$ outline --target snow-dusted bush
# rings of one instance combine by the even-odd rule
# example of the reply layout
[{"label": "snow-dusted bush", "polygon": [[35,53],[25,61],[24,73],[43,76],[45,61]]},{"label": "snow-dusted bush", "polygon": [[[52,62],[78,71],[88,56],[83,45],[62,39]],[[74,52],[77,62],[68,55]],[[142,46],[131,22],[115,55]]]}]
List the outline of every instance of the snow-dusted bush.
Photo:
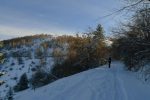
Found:
[{"label": "snow-dusted bush", "polygon": [[35,73],[30,80],[30,82],[32,86],[33,89],[36,88],[43,86],[53,81],[54,79],[51,75],[47,73],[43,70],[42,69],[38,69]]},{"label": "snow-dusted bush", "polygon": [[66,61],[61,64],[55,64],[52,70],[51,71],[52,74],[58,78],[61,78],[69,76],[80,72],[85,70],[85,68],[79,65],[76,66],[75,64],[73,67],[73,63],[69,62],[70,61]]},{"label": "snow-dusted bush", "polygon": [[150,61],[150,26],[150,9],[148,8],[143,8],[136,12],[135,13],[133,17],[132,16],[132,21],[124,26],[123,24],[121,29],[118,29],[117,33],[119,33],[113,44],[113,51],[114,55],[119,57],[120,59],[124,61],[125,65],[126,65],[128,70],[132,70],[137,71],[143,67],[143,62],[145,62],[145,64]]},{"label": "snow-dusted bush", "polygon": [[17,61],[18,59],[18,64],[20,65],[24,64],[22,57],[18,57]]},{"label": "snow-dusted bush", "polygon": [[37,69],[35,68],[31,68],[32,73],[33,72],[37,71]]}]

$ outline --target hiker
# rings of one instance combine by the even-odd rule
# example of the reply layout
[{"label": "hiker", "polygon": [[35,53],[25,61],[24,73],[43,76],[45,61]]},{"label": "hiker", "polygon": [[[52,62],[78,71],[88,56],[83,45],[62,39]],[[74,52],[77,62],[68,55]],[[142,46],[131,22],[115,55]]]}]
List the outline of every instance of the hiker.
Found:
[{"label": "hiker", "polygon": [[109,69],[111,66],[111,57],[109,57],[108,59]]}]

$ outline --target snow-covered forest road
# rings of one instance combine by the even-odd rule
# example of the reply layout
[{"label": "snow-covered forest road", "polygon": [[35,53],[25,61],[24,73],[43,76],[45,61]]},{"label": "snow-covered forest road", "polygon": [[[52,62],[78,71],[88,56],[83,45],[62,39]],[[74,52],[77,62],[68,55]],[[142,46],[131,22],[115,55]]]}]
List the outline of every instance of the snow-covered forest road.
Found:
[{"label": "snow-covered forest road", "polygon": [[36,91],[29,89],[27,90],[19,93],[15,96],[15,100],[150,100],[150,85],[146,84],[145,84],[137,78],[133,72],[125,71],[123,68],[123,64],[119,62],[113,62],[111,68],[109,69],[107,65],[98,68],[83,72],[66,78],[61,79],[53,83],[35,90]]}]

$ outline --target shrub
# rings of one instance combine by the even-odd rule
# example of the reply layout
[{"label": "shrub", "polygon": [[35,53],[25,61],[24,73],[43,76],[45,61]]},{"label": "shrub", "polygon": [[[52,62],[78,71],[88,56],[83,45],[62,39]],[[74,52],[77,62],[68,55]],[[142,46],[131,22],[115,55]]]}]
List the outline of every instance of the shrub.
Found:
[{"label": "shrub", "polygon": [[74,65],[71,63],[66,61],[61,64],[58,64],[54,65],[54,66],[51,72],[52,72],[52,74],[56,76],[58,78],[66,77],[80,72],[86,70],[85,68],[79,65]]},{"label": "shrub", "polygon": [[11,66],[14,66],[16,64],[13,62],[12,61]]},{"label": "shrub", "polygon": [[37,71],[37,69],[35,68],[31,68],[32,73],[33,72]]},{"label": "shrub", "polygon": [[45,85],[54,81],[55,80],[57,79],[55,78],[51,75],[40,69],[33,75],[33,76],[30,81],[31,81],[32,87],[33,89],[34,87],[34,89]]},{"label": "shrub", "polygon": [[18,57],[18,63],[19,65],[24,64],[22,57]]},{"label": "shrub", "polygon": [[9,68],[10,71],[14,70],[12,69],[14,68]]}]

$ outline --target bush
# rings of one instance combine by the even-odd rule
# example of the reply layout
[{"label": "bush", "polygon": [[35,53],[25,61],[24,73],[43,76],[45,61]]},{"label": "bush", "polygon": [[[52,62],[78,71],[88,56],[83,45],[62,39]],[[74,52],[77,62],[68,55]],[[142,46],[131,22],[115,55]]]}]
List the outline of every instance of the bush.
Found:
[{"label": "bush", "polygon": [[5,86],[6,88],[9,87],[7,83]]},{"label": "bush", "polygon": [[83,71],[86,70],[85,68],[79,65],[74,65],[73,67],[73,64],[69,62],[65,61],[65,62],[61,64],[57,64],[53,67],[52,71],[51,71],[53,75],[54,75],[58,78],[61,78],[69,76]]},{"label": "bush", "polygon": [[22,68],[19,68],[19,70],[22,70]]},{"label": "bush", "polygon": [[24,64],[22,57],[19,57],[18,59],[18,63],[19,65]]},{"label": "bush", "polygon": [[10,71],[14,70],[12,69],[14,68],[9,68]]},{"label": "bush", "polygon": [[54,77],[53,77],[44,71],[40,69],[33,75],[33,76],[30,81],[31,81],[32,87],[33,88],[37,88],[45,85],[49,83],[54,81]]},{"label": "bush", "polygon": [[17,77],[14,77],[10,79],[14,80],[17,80],[19,78]]},{"label": "bush", "polygon": [[14,66],[16,64],[13,62],[12,61],[11,66]]},{"label": "bush", "polygon": [[41,48],[37,48],[35,52],[35,58],[42,58],[44,55],[44,53],[43,53]]},{"label": "bush", "polygon": [[31,68],[31,71],[34,72],[38,69],[35,68]]},{"label": "bush", "polygon": [[24,65],[21,67],[24,68]]}]

